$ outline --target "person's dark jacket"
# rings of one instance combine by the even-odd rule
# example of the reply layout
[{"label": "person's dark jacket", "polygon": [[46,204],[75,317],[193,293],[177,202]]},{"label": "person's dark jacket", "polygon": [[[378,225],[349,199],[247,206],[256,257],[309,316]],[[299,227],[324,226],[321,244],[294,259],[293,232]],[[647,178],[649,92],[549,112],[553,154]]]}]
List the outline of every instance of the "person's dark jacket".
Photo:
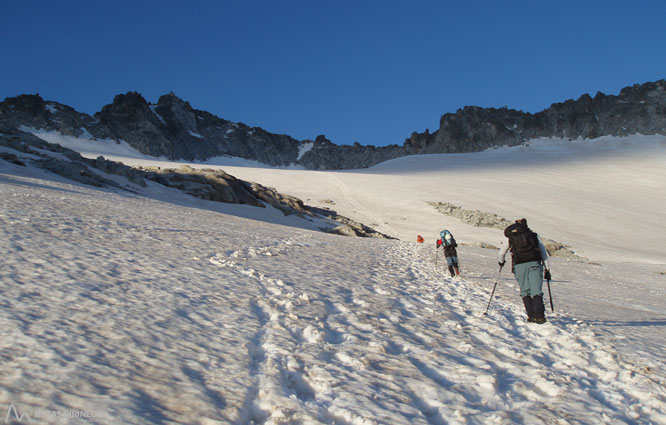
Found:
[{"label": "person's dark jacket", "polygon": [[456,251],[457,244],[455,240],[456,239],[452,239],[450,244],[448,245],[445,243],[443,244],[441,239],[438,239],[436,243],[437,243],[437,248],[438,248],[443,245],[445,258],[446,257],[457,257],[457,249]]}]

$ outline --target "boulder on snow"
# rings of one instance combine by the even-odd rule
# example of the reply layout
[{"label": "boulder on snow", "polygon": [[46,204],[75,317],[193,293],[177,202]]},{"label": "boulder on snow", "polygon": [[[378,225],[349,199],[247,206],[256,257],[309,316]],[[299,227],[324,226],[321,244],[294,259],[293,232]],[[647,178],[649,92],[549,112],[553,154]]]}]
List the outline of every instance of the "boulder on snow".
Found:
[{"label": "boulder on snow", "polygon": [[357,230],[355,229],[351,226],[347,224],[343,224],[328,230],[328,233],[340,235],[345,236],[360,236]]}]

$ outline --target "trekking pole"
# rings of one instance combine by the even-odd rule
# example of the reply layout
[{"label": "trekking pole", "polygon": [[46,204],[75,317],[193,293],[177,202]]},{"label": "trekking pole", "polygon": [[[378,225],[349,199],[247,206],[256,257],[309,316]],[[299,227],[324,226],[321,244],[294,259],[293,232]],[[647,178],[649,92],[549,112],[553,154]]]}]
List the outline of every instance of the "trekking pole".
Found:
[{"label": "trekking pole", "polygon": [[551,309],[552,312],[554,312],[554,308],[552,295],[550,285],[550,279],[547,279],[547,285],[549,294]]},{"label": "trekking pole", "polygon": [[491,301],[493,297],[496,287],[498,283],[501,272],[503,266],[501,265],[498,272],[497,278],[494,285],[490,298],[488,303],[487,308],[484,314],[485,315],[487,315]]}]

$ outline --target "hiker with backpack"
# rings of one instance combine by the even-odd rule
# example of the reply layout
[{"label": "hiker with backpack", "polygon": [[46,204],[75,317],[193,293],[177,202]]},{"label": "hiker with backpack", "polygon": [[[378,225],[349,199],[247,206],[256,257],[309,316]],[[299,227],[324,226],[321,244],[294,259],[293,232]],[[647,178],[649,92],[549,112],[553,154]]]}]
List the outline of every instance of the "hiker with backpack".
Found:
[{"label": "hiker with backpack", "polygon": [[511,250],[512,270],[521,290],[521,295],[529,321],[535,323],[546,323],[542,289],[543,279],[551,280],[550,269],[547,251],[536,233],[529,229],[526,219],[522,218],[509,226],[503,231],[508,241],[503,241],[499,251],[498,263],[500,268],[504,266],[506,252]]},{"label": "hiker with backpack", "polygon": [[436,250],[441,246],[443,247],[444,253],[451,276],[453,277],[460,274],[459,271],[458,259],[456,250],[457,244],[452,234],[447,230],[442,230],[440,233],[440,238],[436,242]]}]

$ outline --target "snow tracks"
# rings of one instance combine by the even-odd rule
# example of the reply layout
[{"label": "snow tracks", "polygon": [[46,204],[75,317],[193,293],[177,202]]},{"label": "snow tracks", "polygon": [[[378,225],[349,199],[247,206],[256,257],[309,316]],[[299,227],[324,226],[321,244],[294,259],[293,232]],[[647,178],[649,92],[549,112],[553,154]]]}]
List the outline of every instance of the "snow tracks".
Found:
[{"label": "snow tracks", "polygon": [[[633,364],[595,333],[595,328],[558,311],[546,325],[527,324],[510,274],[503,275],[489,317],[482,316],[495,278],[493,253],[460,247],[464,279],[450,279],[441,262],[436,268],[433,251],[424,245],[395,241],[343,237],[254,221],[200,209],[40,179],[9,176],[0,185],[0,251],[3,263],[0,272],[0,407],[35,416],[34,411],[94,413],[95,423],[114,424],[485,424],[666,424],[666,400],[662,367],[649,368],[660,356]],[[93,422],[80,417],[68,423]]]},{"label": "snow tracks", "polygon": [[261,290],[250,307],[260,328],[245,343],[253,379],[237,417],[237,423],[274,424],[303,423],[358,424],[503,424],[666,423],[666,393],[661,382],[623,360],[619,354],[596,338],[591,327],[563,315],[552,315],[546,325],[527,324],[519,299],[494,299],[491,316],[482,316],[495,278],[465,269],[466,279],[448,277],[443,266],[435,267],[433,253],[424,246],[404,242],[368,241],[307,235],[267,242],[265,246],[214,255],[209,261],[249,277]]}]

